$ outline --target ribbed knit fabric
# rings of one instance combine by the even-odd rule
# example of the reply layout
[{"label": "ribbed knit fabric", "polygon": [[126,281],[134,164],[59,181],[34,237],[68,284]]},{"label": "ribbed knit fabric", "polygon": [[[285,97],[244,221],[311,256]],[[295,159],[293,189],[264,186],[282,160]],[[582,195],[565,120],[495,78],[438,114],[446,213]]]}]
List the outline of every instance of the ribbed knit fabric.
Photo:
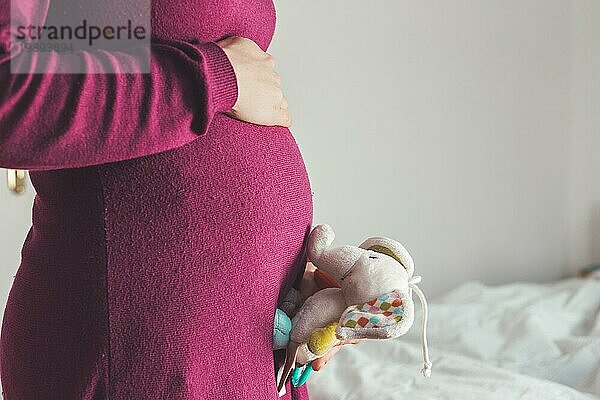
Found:
[{"label": "ribbed knit fabric", "polygon": [[[235,120],[221,113],[234,105],[238,92],[234,71],[223,51],[212,42],[230,35],[249,37],[266,50],[275,29],[275,11],[271,0],[153,0],[152,70],[150,75],[11,75],[9,67],[9,0],[0,0],[0,166],[29,169],[37,192],[33,213],[33,224],[23,248],[21,263],[12,286],[3,320],[0,341],[0,371],[5,400],[196,400],[277,399],[275,372],[282,362],[282,351],[272,352],[274,310],[292,285],[299,282],[306,260],[304,244],[312,223],[312,197],[308,176],[295,139],[287,128],[259,126]],[[292,388],[288,382],[286,399],[308,399],[306,387]],[[126,12],[128,2],[113,0],[114,5],[104,7],[107,13]]]}]

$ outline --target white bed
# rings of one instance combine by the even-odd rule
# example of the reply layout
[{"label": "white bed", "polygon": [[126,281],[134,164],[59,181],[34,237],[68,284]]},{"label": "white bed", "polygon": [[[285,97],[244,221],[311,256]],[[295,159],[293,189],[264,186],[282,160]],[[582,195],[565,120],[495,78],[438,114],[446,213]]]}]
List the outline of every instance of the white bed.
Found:
[{"label": "white bed", "polygon": [[323,370],[313,373],[307,384],[311,400],[464,399],[498,399],[575,400],[600,398],[600,276],[593,279],[572,279],[550,284],[515,284],[497,287],[489,287],[477,282],[466,283],[430,304],[429,342],[433,365],[432,378],[426,379],[419,372],[422,362],[417,322],[406,336],[388,341],[365,341],[357,345],[348,345],[334,357]]}]

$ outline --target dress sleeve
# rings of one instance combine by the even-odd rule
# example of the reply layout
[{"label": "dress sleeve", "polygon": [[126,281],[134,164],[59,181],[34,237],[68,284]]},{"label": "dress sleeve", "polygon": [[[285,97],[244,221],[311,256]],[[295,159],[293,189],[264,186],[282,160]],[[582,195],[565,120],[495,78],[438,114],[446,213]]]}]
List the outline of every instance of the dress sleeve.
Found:
[{"label": "dress sleeve", "polygon": [[[94,74],[11,74],[11,63],[36,63],[34,52],[11,52],[11,33],[15,29],[10,24],[10,0],[0,0],[0,167],[19,169],[42,170],[83,167],[134,158],[165,151],[188,143],[205,133],[215,113],[231,109],[237,100],[238,88],[234,70],[223,50],[215,42],[197,43],[175,40],[154,40],[140,52],[150,58],[150,74],[122,73],[118,74],[96,73],[103,66],[118,70],[119,63],[135,63],[137,58],[128,52],[80,52],[51,55],[50,62],[78,68],[92,67]],[[31,0],[46,3],[52,0]]]}]

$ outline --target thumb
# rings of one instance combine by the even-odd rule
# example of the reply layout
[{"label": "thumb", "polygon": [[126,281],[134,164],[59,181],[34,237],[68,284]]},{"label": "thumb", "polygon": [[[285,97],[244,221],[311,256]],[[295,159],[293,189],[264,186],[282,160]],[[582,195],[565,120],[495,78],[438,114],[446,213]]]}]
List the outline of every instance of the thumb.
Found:
[{"label": "thumb", "polygon": [[340,350],[341,346],[334,346],[331,350],[326,353],[323,357],[317,359],[312,362],[313,370],[318,371],[329,361],[331,360],[336,353]]}]

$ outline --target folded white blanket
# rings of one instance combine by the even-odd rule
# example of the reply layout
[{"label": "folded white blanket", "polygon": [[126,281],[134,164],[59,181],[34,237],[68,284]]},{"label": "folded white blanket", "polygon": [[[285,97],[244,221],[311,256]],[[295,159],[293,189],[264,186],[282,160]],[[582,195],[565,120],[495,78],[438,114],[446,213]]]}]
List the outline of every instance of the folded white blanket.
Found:
[{"label": "folded white blanket", "polygon": [[477,282],[466,283],[431,304],[429,332],[433,366],[432,377],[428,380],[414,372],[419,363],[419,338],[416,330],[401,338],[390,341],[366,341],[358,345],[345,346],[323,370],[313,373],[308,383],[312,400],[359,399],[562,399],[597,399],[600,394],[600,280],[571,279],[551,284],[514,284],[497,287],[489,287]]}]

